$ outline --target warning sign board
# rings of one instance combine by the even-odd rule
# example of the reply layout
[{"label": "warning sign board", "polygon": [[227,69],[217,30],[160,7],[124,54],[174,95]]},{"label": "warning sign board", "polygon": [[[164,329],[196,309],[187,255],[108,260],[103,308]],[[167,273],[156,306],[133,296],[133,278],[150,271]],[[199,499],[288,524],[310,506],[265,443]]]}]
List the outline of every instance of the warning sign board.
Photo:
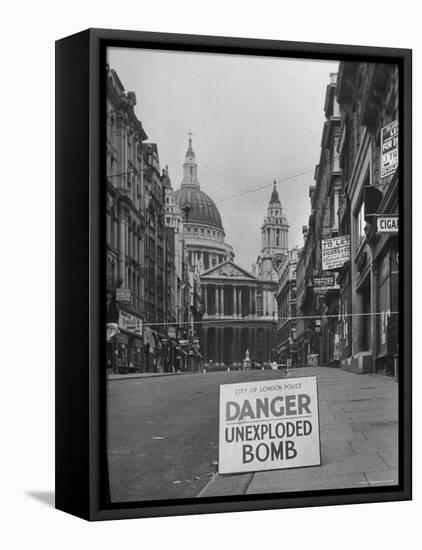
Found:
[{"label": "warning sign board", "polygon": [[300,378],[220,385],[219,454],[219,474],[233,473],[281,469],[321,465],[317,381],[315,376]]}]

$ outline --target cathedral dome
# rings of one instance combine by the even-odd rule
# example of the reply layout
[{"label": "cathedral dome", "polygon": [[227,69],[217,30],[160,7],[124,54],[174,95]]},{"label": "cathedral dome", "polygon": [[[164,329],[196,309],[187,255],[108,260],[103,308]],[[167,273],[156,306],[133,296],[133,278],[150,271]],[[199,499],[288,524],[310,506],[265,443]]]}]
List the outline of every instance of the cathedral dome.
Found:
[{"label": "cathedral dome", "polygon": [[213,200],[204,192],[200,188],[197,171],[198,167],[192,145],[192,135],[189,131],[189,142],[183,166],[183,178],[180,189],[176,191],[174,195],[177,203],[182,212],[184,222],[201,224],[211,226],[224,232],[220,214]]},{"label": "cathedral dome", "polygon": [[[202,224],[212,226],[224,231],[220,214],[213,200],[196,185],[183,184],[181,188],[174,193],[177,204],[182,211],[184,222],[188,217],[188,222]],[[186,208],[187,206],[191,208],[187,214]]]}]

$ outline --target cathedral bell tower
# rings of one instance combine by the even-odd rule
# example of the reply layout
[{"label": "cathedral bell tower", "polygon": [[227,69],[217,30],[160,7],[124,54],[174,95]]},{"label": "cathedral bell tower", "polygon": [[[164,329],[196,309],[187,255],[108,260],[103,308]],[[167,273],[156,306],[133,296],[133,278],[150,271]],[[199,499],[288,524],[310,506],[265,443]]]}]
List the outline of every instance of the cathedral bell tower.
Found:
[{"label": "cathedral bell tower", "polygon": [[275,180],[271,196],[268,206],[267,213],[261,228],[262,242],[261,252],[258,261],[258,274],[260,278],[274,280],[278,280],[277,271],[284,257],[288,252],[288,234],[289,226],[281,205]]},{"label": "cathedral bell tower", "polygon": [[185,160],[183,166],[183,179],[181,185],[193,185],[199,187],[200,186],[197,173],[198,169],[198,165],[197,165],[194,152],[192,146],[192,135],[193,134],[189,133],[189,143],[187,151],[185,156]]}]

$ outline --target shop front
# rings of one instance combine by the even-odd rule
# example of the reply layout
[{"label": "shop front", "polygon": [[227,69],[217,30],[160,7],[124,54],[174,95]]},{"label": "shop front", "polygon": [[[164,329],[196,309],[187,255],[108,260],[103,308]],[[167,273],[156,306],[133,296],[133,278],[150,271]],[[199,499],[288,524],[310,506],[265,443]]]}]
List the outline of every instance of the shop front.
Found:
[{"label": "shop front", "polygon": [[394,248],[389,248],[379,260],[378,265],[378,282],[377,286],[379,315],[377,317],[377,321],[376,325],[378,346],[377,346],[376,369],[377,373],[393,376],[396,374],[396,366],[395,361],[398,354],[398,273],[397,254]]}]

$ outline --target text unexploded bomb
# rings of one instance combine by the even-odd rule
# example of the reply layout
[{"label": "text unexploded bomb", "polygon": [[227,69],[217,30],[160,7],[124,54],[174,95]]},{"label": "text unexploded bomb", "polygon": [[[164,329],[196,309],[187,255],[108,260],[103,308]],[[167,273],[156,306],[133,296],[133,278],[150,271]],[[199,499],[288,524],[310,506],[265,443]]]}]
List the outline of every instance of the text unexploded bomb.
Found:
[{"label": "text unexploded bomb", "polygon": [[[252,442],[259,441],[260,443],[251,444],[247,443],[242,445],[242,462],[246,464],[256,460],[262,462],[294,459],[297,455],[294,440],[285,438],[294,438],[306,436],[312,433],[312,423],[306,420],[286,421],[273,422],[280,417],[297,415],[302,416],[310,413],[310,396],[306,394],[293,394],[284,396],[277,396],[271,399],[267,398],[251,400],[246,399],[242,405],[234,401],[227,401],[226,406],[226,420],[235,424],[225,427],[225,443]],[[238,424],[243,422],[243,426]]]}]

